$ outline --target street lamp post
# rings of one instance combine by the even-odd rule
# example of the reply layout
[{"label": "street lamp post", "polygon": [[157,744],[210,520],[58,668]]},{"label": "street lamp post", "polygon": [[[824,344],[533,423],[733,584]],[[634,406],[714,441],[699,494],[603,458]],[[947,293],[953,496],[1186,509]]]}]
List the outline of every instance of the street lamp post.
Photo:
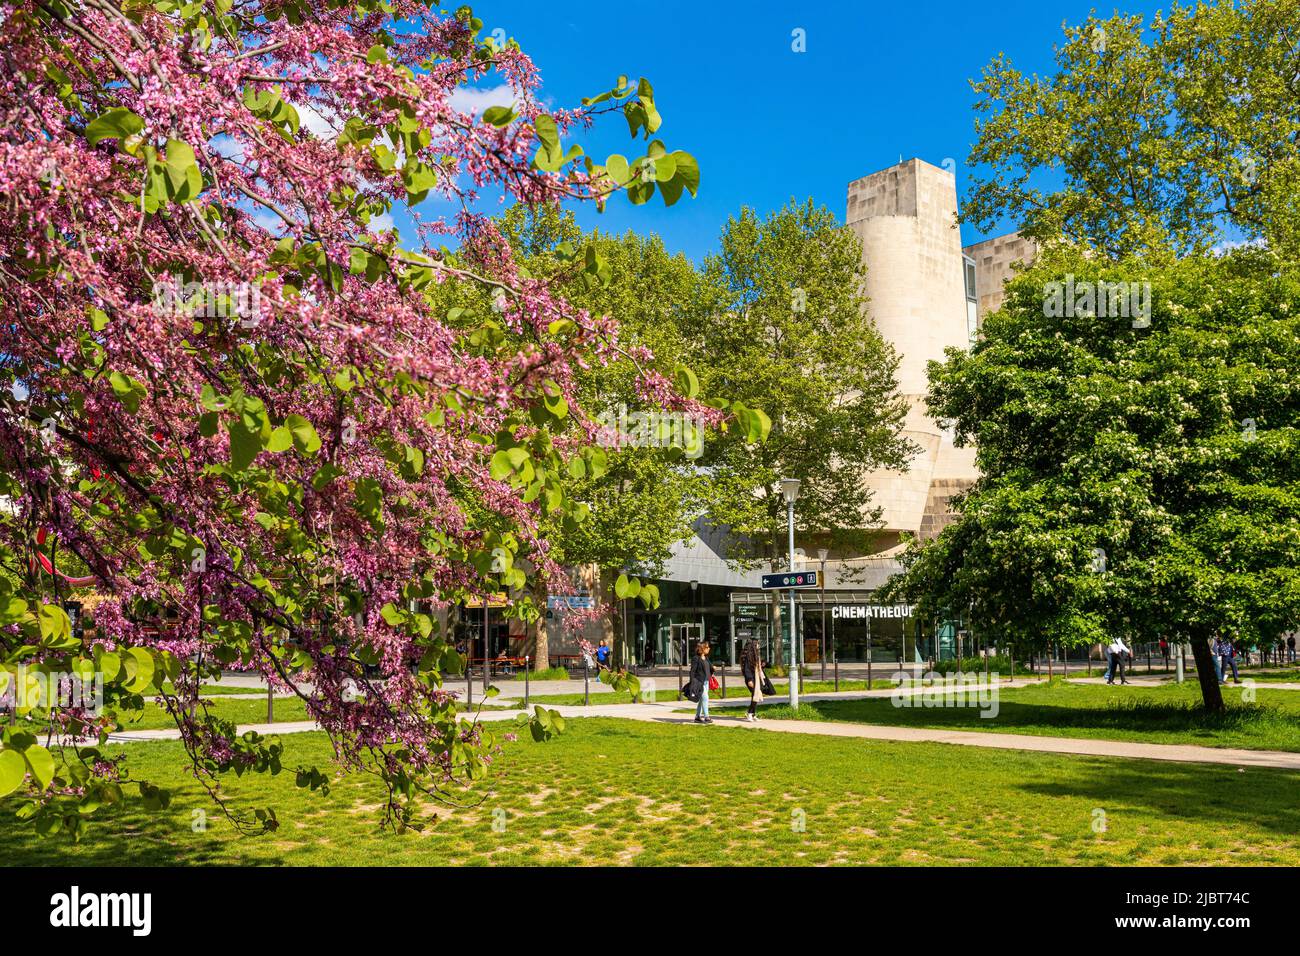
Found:
[{"label": "street lamp post", "polygon": [[[692,596],[693,615],[696,619],[693,623],[700,627],[699,640],[703,641],[703,625],[701,616],[699,612],[698,593],[698,589],[699,581],[694,579],[690,581],[690,585]],[[690,658],[689,638],[687,638],[687,645],[685,657],[689,662]]]},{"label": "street lamp post", "polygon": [[826,562],[829,552],[824,548],[817,551],[820,562],[820,574],[821,622],[820,648],[821,668],[821,679],[824,683],[826,679],[826,617],[825,594],[825,574]]},{"label": "street lamp post", "polygon": [[[799,662],[797,624],[795,614],[795,588],[789,588],[789,613],[790,617],[789,630],[790,641],[789,704],[793,710],[799,707]],[[787,505],[789,563],[788,569],[792,574],[795,570],[794,506],[801,484],[799,479],[788,478],[780,480],[780,487]]]}]

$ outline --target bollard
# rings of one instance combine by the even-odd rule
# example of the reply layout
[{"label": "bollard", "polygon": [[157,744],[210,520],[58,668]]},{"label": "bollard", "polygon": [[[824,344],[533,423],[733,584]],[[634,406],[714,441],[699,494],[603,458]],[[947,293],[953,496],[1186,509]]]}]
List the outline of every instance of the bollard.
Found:
[{"label": "bollard", "polygon": [[589,706],[589,682],[588,663],[585,655],[583,659],[584,681],[584,707]]},{"label": "bollard", "polygon": [[[834,673],[835,691],[839,692],[839,682],[838,657],[836,654],[834,660]],[[871,669],[870,658],[868,664],[868,689],[870,689],[870,679]]]},{"label": "bollard", "polygon": [[530,659],[527,654],[525,657],[525,692],[524,709],[529,708],[529,698],[530,694],[529,683],[529,663]]},{"label": "bollard", "polygon": [[473,704],[473,690],[471,668],[472,657],[466,656],[466,674],[467,696],[466,704],[468,708],[472,708]]},{"label": "bollard", "polygon": [[273,690],[270,682],[268,680],[267,691],[267,723],[269,724],[274,722],[273,708]]},{"label": "bollard", "polygon": [[1176,682],[1181,685],[1184,681],[1184,671],[1185,665],[1184,660],[1183,645],[1180,643],[1178,651]]},{"label": "bollard", "polygon": [[725,663],[720,666],[721,680],[721,696],[724,701],[727,697],[726,682],[726,666]]}]

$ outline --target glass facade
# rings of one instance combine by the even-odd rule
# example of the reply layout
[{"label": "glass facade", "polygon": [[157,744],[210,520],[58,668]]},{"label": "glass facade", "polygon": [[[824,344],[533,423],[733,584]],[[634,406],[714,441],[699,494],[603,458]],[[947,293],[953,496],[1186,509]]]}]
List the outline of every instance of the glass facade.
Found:
[{"label": "glass facade", "polygon": [[720,662],[728,660],[729,618],[729,588],[699,584],[693,589],[688,582],[656,581],[660,591],[660,606],[650,612],[638,607],[632,612],[630,634],[631,649],[638,664],[672,666],[688,663],[694,652],[694,646],[702,637],[711,643],[711,658]]},{"label": "glass facade", "polygon": [[[879,604],[869,592],[826,592],[819,592],[801,592],[795,607],[802,647],[801,662],[809,664],[838,660],[843,663],[916,661],[927,657],[932,651],[932,640],[918,629],[918,621],[909,605]],[[776,646],[771,597],[760,593],[742,593],[733,596],[733,620],[737,652],[749,638],[757,639],[766,660],[776,661]],[[781,663],[789,664],[788,617],[788,596],[782,594]]]},{"label": "glass facade", "polygon": [[[638,666],[676,666],[689,663],[697,642],[705,637],[711,645],[710,657],[717,663],[736,664],[747,640],[757,640],[767,662],[789,664],[788,593],[780,592],[781,614],[774,613],[772,593],[701,584],[692,590],[688,582],[656,581],[660,591],[660,606],[652,611],[639,607],[631,609],[628,633],[630,650]],[[801,662],[810,665],[829,662],[893,664],[948,659],[957,655],[964,632],[960,621],[922,622],[911,605],[880,603],[871,591],[808,591],[798,592],[796,613],[802,645]]]}]

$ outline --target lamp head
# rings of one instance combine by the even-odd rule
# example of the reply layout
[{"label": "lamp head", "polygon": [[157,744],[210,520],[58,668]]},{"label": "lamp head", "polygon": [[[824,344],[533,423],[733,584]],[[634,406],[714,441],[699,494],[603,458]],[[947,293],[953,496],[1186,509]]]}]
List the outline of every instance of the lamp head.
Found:
[{"label": "lamp head", "polygon": [[779,480],[779,486],[787,504],[793,504],[798,496],[801,483],[799,479],[791,478],[787,478]]}]

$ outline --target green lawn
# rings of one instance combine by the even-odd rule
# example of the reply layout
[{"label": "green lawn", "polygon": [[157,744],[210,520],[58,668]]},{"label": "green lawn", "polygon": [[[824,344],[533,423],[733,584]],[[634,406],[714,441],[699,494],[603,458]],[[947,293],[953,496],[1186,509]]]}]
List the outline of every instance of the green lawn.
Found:
[{"label": "green lawn", "polygon": [[[1251,679],[1261,683],[1278,682],[1300,683],[1300,668],[1292,667],[1258,669],[1254,667],[1243,667],[1239,665],[1239,675],[1242,680]],[[1128,677],[1172,680],[1176,671],[1173,667],[1167,672],[1158,666],[1150,675],[1143,667],[1128,670]],[[1185,671],[1185,680],[1192,682],[1196,682],[1196,670],[1189,659]],[[1100,669],[1094,668],[1093,677],[1101,676],[1104,672],[1104,666]],[[1229,669],[1228,677],[1231,684],[1231,673]],[[1072,671],[1072,676],[1081,676]]]},{"label": "green lawn", "polygon": [[[1193,683],[1155,687],[1089,685],[1059,682],[1000,691],[997,717],[983,718],[975,707],[896,707],[891,698],[802,702],[798,718],[804,719],[1041,735],[1300,752],[1300,692],[1260,689],[1255,704],[1242,703],[1242,687],[1224,687],[1230,711],[1221,717],[1206,714],[1199,708],[1199,688]],[[768,710],[767,717],[791,717],[788,707]]]},{"label": "green lawn", "polygon": [[[257,699],[220,699],[200,702],[200,707],[207,703],[207,712],[224,719],[232,720],[239,724],[261,724],[267,722],[267,703],[265,697]],[[175,723],[165,709],[147,699],[140,722],[133,722],[124,717],[122,721],[124,730],[158,729],[175,727]],[[274,714],[275,722],[303,721],[308,719],[304,702],[297,697],[287,698],[276,698],[274,702]]]},{"label": "green lawn", "polygon": [[[0,830],[0,855],[8,865],[282,864],[389,865],[562,864],[724,865],[833,864],[1067,865],[1300,864],[1300,773],[1110,759],[767,733],[755,728],[653,724],[589,717],[570,721],[565,734],[543,745],[526,740],[509,745],[496,774],[463,809],[444,809],[427,831],[396,836],[377,830],[375,813],[382,796],[374,778],[356,774],[336,781],[328,798],[295,788],[293,769],[301,761],[329,765],[330,748],[323,733],[286,735],[285,772],[274,778],[256,775],[228,780],[226,795],[239,807],[274,806],[282,823],[280,831],[257,838],[237,837],[189,777],[177,742],[129,745],[133,776],[174,788],[171,806],[160,814],[146,814],[135,801],[99,816],[76,846],[58,838],[42,839],[6,815]],[[200,809],[208,817],[206,832],[194,832]],[[13,814],[15,801],[0,801],[0,814]]]},{"label": "green lawn", "polygon": [[1261,683],[1275,682],[1280,683],[1300,683],[1300,669],[1294,668],[1289,669],[1256,671],[1249,669],[1238,669],[1242,680],[1251,679]]},{"label": "green lawn", "polygon": [[[207,701],[208,712],[223,719],[232,720],[238,725],[267,724],[267,702],[263,697],[255,700],[238,700],[219,699]],[[161,729],[174,727],[175,723],[165,709],[150,701],[146,701],[144,711],[138,723],[122,718],[123,730]],[[304,702],[299,697],[276,697],[274,704],[274,723],[297,722],[310,719]],[[494,704],[481,705],[481,697],[476,695],[473,711],[517,711],[519,707]]]},{"label": "green lawn", "polygon": [[[265,688],[245,687],[216,683],[206,683],[201,686],[200,696],[220,696],[227,695],[260,694],[265,697]],[[164,690],[169,693],[175,693],[175,687],[169,681],[164,683]]]}]

